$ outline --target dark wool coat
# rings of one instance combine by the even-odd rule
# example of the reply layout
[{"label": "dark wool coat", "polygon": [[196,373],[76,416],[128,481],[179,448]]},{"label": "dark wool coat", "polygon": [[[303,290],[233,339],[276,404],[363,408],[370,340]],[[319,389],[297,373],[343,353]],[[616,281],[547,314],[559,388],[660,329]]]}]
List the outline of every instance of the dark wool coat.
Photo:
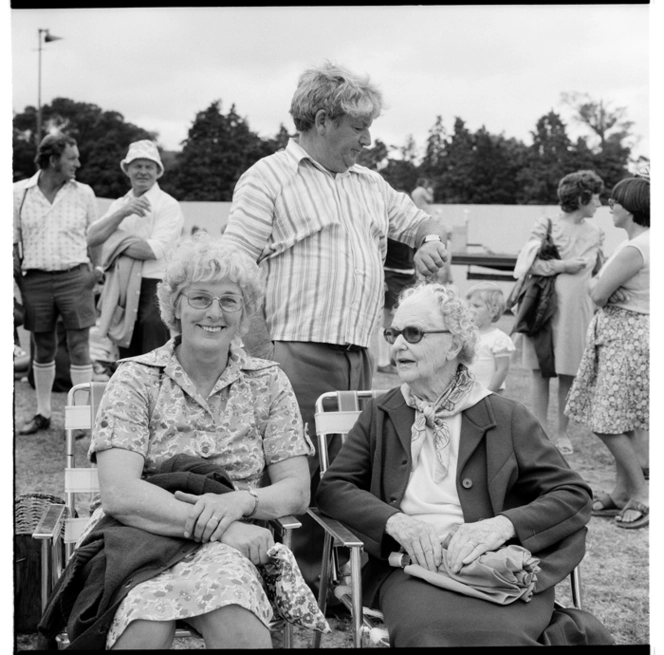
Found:
[{"label": "dark wool coat", "polygon": [[[125,525],[108,515],[100,520],[77,548],[49,598],[47,607],[38,628],[44,647],[55,647],[52,638],[66,626],[72,650],[104,650],[108,631],[121,601],[138,584],[152,578],[172,566],[201,544],[190,539],[163,536]],[[146,480],[173,493],[178,490],[197,495],[208,493],[225,493],[233,491],[234,487],[222,467],[190,455],[178,455],[165,461],[154,475]]]},{"label": "dark wool coat", "polygon": [[[456,484],[465,522],[473,522],[501,515],[508,517],[515,527],[516,537],[512,542],[523,546],[540,559],[541,569],[535,589],[536,594],[562,581],[584,557],[586,527],[591,515],[591,490],[579,475],[571,469],[547,437],[539,423],[524,406],[493,393],[462,413],[462,421]],[[372,606],[380,584],[393,570],[386,561],[390,553],[399,549],[397,542],[385,532],[385,523],[399,508],[408,482],[411,465],[411,430],[416,412],[406,404],[400,389],[396,388],[370,403],[360,416],[336,458],[321,480],[316,500],[321,511],[345,524],[364,542],[369,561],[363,568],[364,602]]]}]

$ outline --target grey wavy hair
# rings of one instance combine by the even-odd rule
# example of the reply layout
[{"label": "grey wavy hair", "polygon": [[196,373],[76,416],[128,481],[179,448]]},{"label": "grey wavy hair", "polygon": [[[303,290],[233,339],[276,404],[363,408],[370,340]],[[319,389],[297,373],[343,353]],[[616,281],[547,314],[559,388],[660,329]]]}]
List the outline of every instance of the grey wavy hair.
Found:
[{"label": "grey wavy hair", "polygon": [[331,119],[337,120],[346,115],[353,117],[368,117],[373,121],[379,116],[384,105],[382,93],[370,80],[368,76],[357,75],[342,67],[326,62],[321,66],[307,70],[299,78],[297,88],[291,102],[290,113],[299,132],[305,132],[314,127],[317,111],[324,110]]},{"label": "grey wavy hair", "polygon": [[438,283],[420,282],[406,289],[400,294],[399,305],[406,299],[421,299],[434,303],[445,322],[446,327],[451,331],[454,345],[461,347],[458,356],[459,361],[468,364],[472,363],[475,356],[479,339],[479,333],[475,325],[473,315],[467,303],[463,300],[455,287]]},{"label": "grey wavy hair", "polygon": [[201,230],[178,246],[171,254],[167,261],[166,270],[163,280],[158,284],[157,290],[161,319],[171,329],[181,333],[181,321],[175,316],[177,304],[184,290],[199,282],[218,282],[222,280],[230,280],[240,287],[243,299],[243,306],[239,329],[239,334],[244,334],[248,331],[250,317],[260,308],[264,294],[264,278],[257,264],[248,256],[222,239],[213,237]]}]

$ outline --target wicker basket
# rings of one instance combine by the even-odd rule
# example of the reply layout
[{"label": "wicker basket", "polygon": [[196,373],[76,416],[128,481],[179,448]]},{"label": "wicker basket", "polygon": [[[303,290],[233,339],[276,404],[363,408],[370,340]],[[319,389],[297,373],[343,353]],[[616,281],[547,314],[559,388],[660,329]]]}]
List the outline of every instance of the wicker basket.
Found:
[{"label": "wicker basket", "polygon": [[49,495],[33,493],[19,496],[15,500],[14,555],[15,605],[15,628],[17,632],[35,632],[41,616],[41,543],[31,537],[47,507],[51,504],[64,504],[64,499]]}]

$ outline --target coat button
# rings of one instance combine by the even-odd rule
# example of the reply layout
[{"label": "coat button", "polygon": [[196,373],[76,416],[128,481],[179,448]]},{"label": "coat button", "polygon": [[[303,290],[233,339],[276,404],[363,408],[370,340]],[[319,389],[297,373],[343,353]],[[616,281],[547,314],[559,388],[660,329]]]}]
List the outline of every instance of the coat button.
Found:
[{"label": "coat button", "polygon": [[462,482],[462,486],[466,489],[470,489],[473,485],[473,483],[471,479],[469,478],[465,478]]}]

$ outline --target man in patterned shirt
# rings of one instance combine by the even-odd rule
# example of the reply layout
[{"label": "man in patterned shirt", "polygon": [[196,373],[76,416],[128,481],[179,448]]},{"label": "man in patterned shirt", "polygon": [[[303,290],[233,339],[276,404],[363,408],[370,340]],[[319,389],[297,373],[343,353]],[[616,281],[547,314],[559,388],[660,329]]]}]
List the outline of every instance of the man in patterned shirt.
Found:
[{"label": "man in patterned shirt", "polygon": [[57,349],[56,320],[60,314],[65,328],[72,384],[91,382],[92,368],[89,352],[89,329],[96,320],[93,289],[101,274],[94,269],[88,254],[86,233],[89,225],[98,217],[97,202],[92,188],[75,180],[76,170],[80,167],[79,152],[75,140],[63,134],[47,135],[40,143],[35,161],[40,169],[33,177],[14,187],[14,275],[20,289],[25,310],[24,327],[33,334],[35,349],[33,367],[38,412],[18,432],[24,435],[47,429],[50,425],[52,388],[56,372],[55,356]]},{"label": "man in patterned shirt", "polygon": [[[291,381],[309,434],[314,437],[313,417],[315,400],[321,393],[332,390],[371,389],[373,365],[368,345],[380,324],[383,299],[383,269],[388,237],[417,249],[413,263],[423,276],[434,275],[449,257],[444,246],[446,231],[440,221],[418,209],[407,195],[393,190],[379,174],[355,163],[361,151],[371,143],[369,128],[382,109],[382,94],[368,79],[328,63],[303,73],[289,109],[299,134],[297,140],[291,139],[285,149],[260,160],[243,174],[236,186],[224,237],[253,257],[267,274],[265,316],[272,347],[271,358],[279,362]],[[304,576],[313,587],[320,567],[320,542],[305,527],[296,531],[293,547]],[[318,482],[318,460],[316,455],[310,459],[313,499]]]}]

